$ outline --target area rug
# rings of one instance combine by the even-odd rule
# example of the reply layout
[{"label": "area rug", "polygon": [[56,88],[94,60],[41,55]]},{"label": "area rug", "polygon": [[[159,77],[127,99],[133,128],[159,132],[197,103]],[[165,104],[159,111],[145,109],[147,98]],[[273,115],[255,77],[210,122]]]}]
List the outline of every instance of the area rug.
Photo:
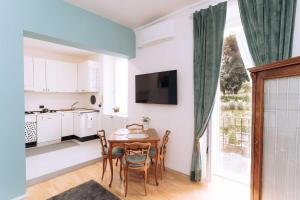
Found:
[{"label": "area rug", "polygon": [[47,200],[120,200],[120,199],[109,191],[107,190],[94,180],[91,180],[87,182],[73,188],[53,197]]}]

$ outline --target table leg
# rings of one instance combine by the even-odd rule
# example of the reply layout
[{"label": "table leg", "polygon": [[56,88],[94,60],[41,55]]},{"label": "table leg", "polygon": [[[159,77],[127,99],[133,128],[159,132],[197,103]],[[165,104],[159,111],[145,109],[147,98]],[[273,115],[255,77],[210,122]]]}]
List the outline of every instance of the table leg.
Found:
[{"label": "table leg", "polygon": [[113,176],[113,170],[112,155],[112,146],[110,143],[108,155],[109,159],[110,167],[111,174],[111,178],[109,186],[110,188],[112,186]]},{"label": "table leg", "polygon": [[159,184],[157,179],[157,175],[158,161],[158,153],[159,155],[158,148],[158,144],[156,143],[155,145],[156,151],[155,166],[155,179],[157,187]]}]

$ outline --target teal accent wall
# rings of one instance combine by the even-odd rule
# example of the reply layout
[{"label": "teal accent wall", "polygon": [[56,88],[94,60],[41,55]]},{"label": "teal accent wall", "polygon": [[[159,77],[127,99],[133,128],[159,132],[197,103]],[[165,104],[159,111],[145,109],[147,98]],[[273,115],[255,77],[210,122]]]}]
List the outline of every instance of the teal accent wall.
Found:
[{"label": "teal accent wall", "polygon": [[26,193],[25,166],[24,129],[24,102],[23,79],[23,35],[46,40],[102,53],[108,53],[133,58],[135,57],[135,37],[134,32],[130,29],[66,3],[62,0],[2,0],[0,8],[0,113],[0,200],[8,200],[22,195]]}]

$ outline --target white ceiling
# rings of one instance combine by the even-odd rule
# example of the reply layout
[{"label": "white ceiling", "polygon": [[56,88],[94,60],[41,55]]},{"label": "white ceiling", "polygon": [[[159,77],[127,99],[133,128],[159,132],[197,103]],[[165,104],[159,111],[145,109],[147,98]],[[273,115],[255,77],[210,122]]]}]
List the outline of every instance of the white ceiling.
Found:
[{"label": "white ceiling", "polygon": [[71,47],[54,43],[49,42],[36,39],[34,39],[25,37],[23,38],[24,48],[31,48],[35,49],[44,50],[52,52],[59,54],[67,55],[71,56],[86,57],[92,56],[96,54],[95,52],[92,52],[84,50]]},{"label": "white ceiling", "polygon": [[65,1],[101,16],[105,17],[111,20],[128,27],[132,28],[136,28],[146,24],[155,20],[163,16],[171,13],[186,6],[187,6],[198,2],[202,0],[65,0]]}]

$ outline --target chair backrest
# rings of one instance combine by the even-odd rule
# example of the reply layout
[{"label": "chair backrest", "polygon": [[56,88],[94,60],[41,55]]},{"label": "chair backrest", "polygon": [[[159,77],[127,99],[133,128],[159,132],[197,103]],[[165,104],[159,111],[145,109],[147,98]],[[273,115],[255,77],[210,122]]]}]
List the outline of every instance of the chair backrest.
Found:
[{"label": "chair backrest", "polygon": [[170,130],[166,130],[165,135],[164,133],[162,144],[160,148],[160,153],[161,155],[165,155],[166,153],[167,144],[169,140],[169,136],[171,132]]},{"label": "chair backrest", "polygon": [[97,133],[98,137],[99,137],[102,150],[102,154],[105,155],[106,153],[106,151],[108,147],[106,138],[105,133],[105,131],[103,130],[99,130]]},{"label": "chair backrest", "polygon": [[[149,156],[150,146],[151,148],[151,143],[148,143],[136,142],[134,143],[126,143],[124,144],[125,154],[124,154],[127,164],[136,164],[140,165],[147,166],[147,161]],[[139,156],[143,158],[136,161],[133,161],[131,158],[129,161],[128,157],[130,156]]]},{"label": "chair backrest", "polygon": [[126,128],[129,129],[140,130],[144,130],[144,126],[141,124],[133,123],[135,124],[132,124],[126,125]]}]

